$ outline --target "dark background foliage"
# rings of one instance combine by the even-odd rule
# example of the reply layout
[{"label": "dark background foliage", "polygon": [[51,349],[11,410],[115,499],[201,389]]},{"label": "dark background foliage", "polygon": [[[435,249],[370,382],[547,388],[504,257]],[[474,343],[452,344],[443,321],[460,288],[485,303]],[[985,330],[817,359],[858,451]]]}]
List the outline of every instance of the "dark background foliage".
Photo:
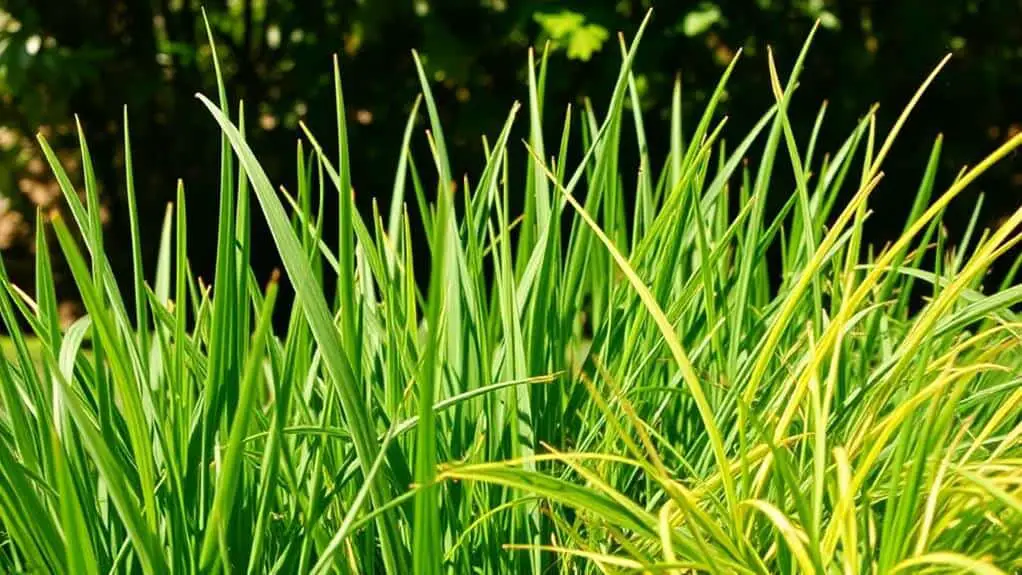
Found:
[{"label": "dark background foliage", "polygon": [[[547,89],[547,125],[560,129],[565,105],[589,98],[598,112],[606,103],[621,61],[616,32],[631,36],[650,6],[656,11],[635,65],[654,159],[666,155],[669,100],[675,76],[682,75],[685,118],[691,125],[727,63],[741,47],[745,55],[731,82],[724,111],[730,117],[727,133],[736,141],[772,102],[765,54],[770,45],[784,75],[815,20],[822,22],[791,114],[805,138],[823,100],[829,101],[821,148],[831,152],[873,103],[880,103],[880,129],[883,134],[928,72],[949,51],[954,57],[909,124],[888,163],[886,180],[874,199],[870,239],[879,244],[899,231],[935,136],[946,135],[940,182],[946,185],[962,166],[973,163],[1022,126],[1022,8],[1020,0],[714,0],[705,2],[629,0],[209,0],[204,2],[225,68],[230,95],[245,102],[252,143],[272,179],[287,187],[294,177],[294,151],[301,119],[325,142],[333,142],[334,126],[330,56],[338,53],[344,82],[357,202],[366,211],[389,196],[401,133],[418,88],[410,50],[419,50],[433,78],[456,173],[476,174],[482,163],[481,135],[494,136],[513,101],[527,98],[524,77],[528,46],[553,46]],[[58,194],[33,137],[40,129],[56,146],[69,169],[80,170],[72,115],[76,114],[86,130],[103,193],[114,266],[130,265],[122,160],[121,106],[128,106],[148,262],[153,261],[160,221],[180,177],[188,193],[192,246],[212,245],[216,215],[217,130],[192,94],[214,92],[211,58],[197,0],[0,0],[0,250],[15,281],[31,283],[31,242],[35,207],[59,209]],[[990,224],[1020,204],[1022,162],[1006,162],[980,183],[987,196],[982,222]],[[267,233],[257,230],[256,260],[262,274],[277,263]],[[973,192],[948,215],[952,235],[963,228],[977,197]],[[210,274],[213,250],[194,249],[191,263],[199,274]],[[421,118],[417,149],[426,146]],[[57,278],[62,290],[71,282]]]}]

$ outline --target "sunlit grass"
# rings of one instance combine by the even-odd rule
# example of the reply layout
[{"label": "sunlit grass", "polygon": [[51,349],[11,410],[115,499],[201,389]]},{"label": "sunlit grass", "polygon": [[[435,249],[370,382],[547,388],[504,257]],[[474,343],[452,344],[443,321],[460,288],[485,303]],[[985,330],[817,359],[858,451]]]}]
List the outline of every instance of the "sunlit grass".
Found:
[{"label": "sunlit grass", "polygon": [[[51,227],[89,313],[61,331],[46,233],[37,234],[37,290],[25,295],[0,275],[0,317],[12,333],[0,364],[0,569],[13,572],[272,573],[890,573],[925,570],[997,573],[1022,569],[1022,356],[1015,263],[1001,284],[988,283],[990,266],[1018,244],[1022,209],[989,231],[975,225],[953,246],[940,222],[946,207],[990,167],[1022,144],[1018,134],[949,182],[937,177],[943,140],[936,138],[901,237],[880,250],[862,236],[873,194],[910,192],[884,189],[883,163],[941,62],[886,133],[870,110],[856,126],[826,127],[824,108],[810,134],[796,132],[788,118],[809,40],[785,79],[769,56],[774,102],[748,134],[729,134],[717,109],[738,59],[729,66],[696,127],[683,131],[679,90],[670,112],[671,148],[648,150],[631,64],[644,29],[623,49],[623,65],[607,110],[561,108],[543,97],[548,58],[529,53],[527,97],[485,143],[485,165],[462,181],[451,165],[426,73],[416,56],[429,132],[416,133],[417,101],[399,152],[388,213],[359,214],[352,201],[341,81],[335,65],[338,138],[326,148],[306,129],[296,155],[297,189],[279,190],[245,141],[244,108],[231,102],[218,70],[218,103],[199,96],[223,134],[215,281],[209,286],[189,273],[185,188],[166,217],[154,282],[144,281],[127,118],[124,127],[135,297],[122,297],[103,248],[97,185],[83,132],[84,201],[42,137],[38,138],[67,200],[69,216],[38,224]],[[280,277],[260,286],[251,270],[250,223],[255,209],[265,216],[296,299],[285,331],[270,328]],[[339,237],[323,237],[323,196],[339,193]],[[837,150],[816,149],[820,131],[841,128],[849,134]],[[428,140],[431,157],[410,157],[415,138]],[[530,126],[525,144],[510,138],[515,122]],[[637,146],[641,165],[624,164],[624,149]],[[786,200],[779,214],[767,210],[768,196]],[[335,296],[321,290],[326,277],[338,279]],[[511,197],[525,198],[523,213],[511,213]],[[425,245],[414,244],[412,227],[425,229]],[[766,257],[772,247],[781,253],[771,268]]]}]

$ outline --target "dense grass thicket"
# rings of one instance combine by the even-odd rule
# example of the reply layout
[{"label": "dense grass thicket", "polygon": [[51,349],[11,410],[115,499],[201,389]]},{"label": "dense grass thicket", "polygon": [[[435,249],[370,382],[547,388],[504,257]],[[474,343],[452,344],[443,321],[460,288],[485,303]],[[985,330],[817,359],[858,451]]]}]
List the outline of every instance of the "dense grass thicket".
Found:
[{"label": "dense grass thicket", "polygon": [[[245,141],[244,109],[219,85],[219,105],[199,96],[223,134],[216,276],[211,285],[189,273],[188,238],[184,188],[166,219],[154,283],[144,281],[128,131],[125,118],[126,190],[133,218],[134,296],[122,295],[104,252],[100,206],[85,136],[80,133],[85,185],[80,197],[44,139],[39,139],[64,192],[69,214],[38,225],[36,293],[25,293],[0,274],[0,317],[13,332],[13,350],[0,365],[0,571],[37,573],[534,573],[876,573],[962,571],[997,573],[1022,569],[1022,325],[1012,307],[1022,300],[1013,265],[999,286],[986,280],[991,264],[1017,246],[1022,209],[991,231],[973,227],[953,246],[940,222],[947,205],[1022,142],[1019,134],[949,182],[938,181],[939,137],[916,190],[883,190],[883,162],[937,68],[889,129],[868,112],[837,150],[816,150],[825,107],[811,133],[796,133],[789,120],[804,51],[784,79],[768,57],[775,101],[750,133],[728,136],[716,109],[736,63],[727,69],[697,126],[682,126],[678,92],[672,109],[670,150],[648,150],[630,63],[643,29],[627,47],[607,111],[565,108],[542,97],[548,59],[529,54],[528,98],[485,143],[484,169],[462,179],[452,172],[426,73],[399,152],[388,210],[363,217],[353,208],[341,85],[335,64],[338,137],[327,153],[307,130],[296,152],[297,190],[277,189]],[[250,218],[264,214],[296,298],[286,330],[271,328],[279,277],[262,286],[251,271]],[[917,199],[900,238],[878,250],[863,241],[871,194],[916,192]],[[48,244],[60,244],[89,313],[65,330],[59,328]],[[323,237],[323,197],[339,194],[339,237]],[[432,157],[409,157],[412,138],[428,138]],[[515,122],[529,125],[528,142],[508,141]],[[424,110],[432,129],[417,134],[413,120]],[[337,277],[337,294],[324,295],[322,280]],[[641,165],[624,165],[621,159],[637,147]],[[511,197],[525,197],[523,213],[510,213]],[[41,343],[33,355],[19,322]],[[425,245],[412,245],[414,227],[425,229]],[[768,198],[781,198],[782,211],[767,210]]]}]

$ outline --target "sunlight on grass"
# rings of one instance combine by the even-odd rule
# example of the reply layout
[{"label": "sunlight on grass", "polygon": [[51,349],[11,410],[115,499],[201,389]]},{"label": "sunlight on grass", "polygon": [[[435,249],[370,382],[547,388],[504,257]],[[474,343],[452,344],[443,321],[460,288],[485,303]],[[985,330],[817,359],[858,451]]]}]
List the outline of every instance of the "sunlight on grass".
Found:
[{"label": "sunlight on grass", "polygon": [[[246,142],[243,106],[230,100],[217,67],[218,97],[197,96],[222,134],[215,282],[210,286],[190,274],[185,184],[164,220],[154,282],[144,281],[127,116],[124,128],[135,296],[123,296],[104,251],[99,196],[84,133],[79,129],[85,189],[76,190],[44,138],[38,137],[68,204],[68,217],[49,221],[88,315],[61,331],[46,233],[37,234],[37,290],[25,296],[0,273],[0,318],[13,335],[3,339],[0,367],[0,569],[6,572],[111,573],[695,573],[790,573],[1009,572],[1022,570],[1022,356],[1018,259],[998,286],[988,279],[992,264],[1018,248],[1022,208],[990,231],[973,226],[953,245],[941,221],[947,207],[989,169],[1022,145],[1018,134],[948,182],[937,176],[944,140],[936,138],[901,237],[881,249],[863,240],[872,195],[908,192],[883,188],[884,159],[944,62],[940,62],[886,133],[870,109],[856,126],[826,127],[824,108],[809,134],[789,122],[802,67],[812,35],[786,78],[768,53],[772,103],[748,133],[731,135],[717,112],[738,59],[728,67],[694,130],[682,130],[680,85],[673,100],[669,150],[648,150],[632,65],[646,22],[622,52],[623,64],[605,112],[544,101],[548,54],[528,54],[527,98],[486,141],[482,167],[462,180],[451,164],[426,70],[415,54],[429,132],[416,134],[417,101],[399,152],[387,217],[358,213],[352,198],[342,84],[335,61],[337,144],[322,145],[306,128],[295,157],[296,189],[279,189]],[[253,214],[264,215],[284,268],[264,286],[251,273]],[[281,282],[297,293],[285,330],[271,328]],[[339,237],[323,237],[325,194],[338,194]],[[838,150],[817,150],[818,134],[836,128],[848,133]],[[432,155],[414,160],[409,150],[414,137],[428,143]],[[516,124],[529,127],[524,144],[511,137]],[[337,295],[321,289],[327,277],[338,279]],[[514,197],[525,199],[522,213],[511,212]],[[640,165],[624,161],[638,145]]]}]

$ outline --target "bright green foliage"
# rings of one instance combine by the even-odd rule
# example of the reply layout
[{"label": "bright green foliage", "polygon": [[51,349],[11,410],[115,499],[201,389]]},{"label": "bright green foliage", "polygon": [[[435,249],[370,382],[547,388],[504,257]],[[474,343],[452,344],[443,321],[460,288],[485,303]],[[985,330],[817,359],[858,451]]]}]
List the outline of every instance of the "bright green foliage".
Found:
[{"label": "bright green foliage", "polygon": [[[128,307],[104,251],[97,197],[83,133],[84,202],[41,137],[74,221],[51,220],[89,315],[60,332],[46,233],[37,234],[37,293],[25,294],[0,273],[0,319],[14,332],[0,365],[0,569],[11,572],[116,573],[717,573],[893,573],[923,569],[999,573],[1022,569],[1022,325],[1012,307],[1022,302],[1022,288],[1011,275],[999,286],[983,285],[987,270],[1021,240],[1022,209],[993,230],[974,230],[952,247],[939,221],[948,203],[1022,143],[1018,135],[948,184],[935,176],[943,142],[937,138],[902,236],[880,251],[861,242],[871,195],[884,191],[883,161],[937,67],[886,135],[870,111],[837,150],[815,150],[825,111],[809,135],[788,123],[804,52],[785,80],[769,59],[775,102],[752,131],[728,145],[716,109],[735,66],[731,64],[693,132],[683,132],[678,103],[668,119],[673,133],[661,173],[653,173],[631,65],[642,28],[624,58],[608,111],[560,109],[543,99],[548,60],[529,55],[528,105],[514,105],[497,137],[488,141],[480,175],[456,182],[425,71],[418,61],[433,157],[410,160],[411,124],[402,144],[388,218],[352,209],[347,134],[340,112],[337,149],[329,156],[309,131],[297,151],[298,188],[279,194],[248,145],[221,82],[218,104],[199,96],[223,134],[217,269],[212,285],[190,274],[184,187],[166,218],[154,285],[142,281],[139,227],[132,225],[137,295]],[[261,287],[249,268],[251,213],[265,215],[296,300],[285,329],[271,329],[279,277]],[[322,196],[340,193],[340,238],[323,238]],[[332,299],[319,287],[327,273],[339,276],[342,287]],[[530,136],[520,145],[509,137],[515,122],[528,122]],[[624,165],[622,150],[638,144],[642,166]],[[421,218],[408,216],[406,187],[411,187]],[[525,195],[524,214],[508,212],[513,194]],[[128,204],[134,207],[131,156],[127,154]],[[778,214],[766,209],[770,196],[785,200]],[[337,111],[344,110],[339,73],[335,78]],[[412,227],[425,230],[425,246],[414,245]],[[570,143],[581,141],[585,155],[573,159]]]},{"label": "bright green foliage", "polygon": [[587,23],[584,15],[573,11],[564,10],[556,13],[535,13],[534,19],[553,42],[558,45],[563,44],[570,59],[588,61],[594,53],[599,51],[609,36],[607,29],[597,24]]}]

